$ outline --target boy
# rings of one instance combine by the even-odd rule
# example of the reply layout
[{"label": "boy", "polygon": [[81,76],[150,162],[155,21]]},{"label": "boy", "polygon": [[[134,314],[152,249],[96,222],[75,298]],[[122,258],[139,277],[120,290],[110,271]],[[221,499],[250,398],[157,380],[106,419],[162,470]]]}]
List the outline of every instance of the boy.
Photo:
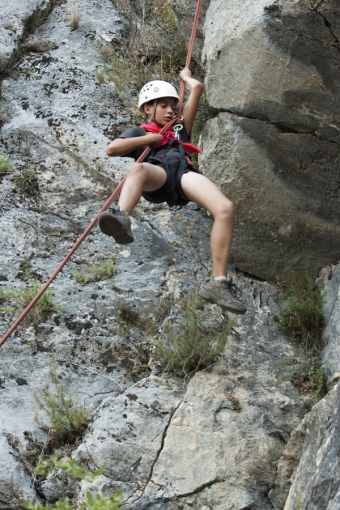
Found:
[{"label": "boy", "polygon": [[219,305],[224,309],[233,313],[242,314],[246,312],[246,306],[233,295],[226,277],[232,239],[234,212],[234,204],[226,198],[216,185],[198,171],[187,158],[185,149],[197,152],[202,152],[190,143],[190,135],[204,86],[197,80],[193,78],[189,69],[184,67],[179,76],[190,87],[190,94],[183,111],[183,129],[179,131],[180,141],[176,141],[172,127],[163,136],[158,133],[175,115],[174,111],[178,100],[178,95],[174,87],[167,82],[155,80],[146,84],[142,89],[139,96],[139,109],[146,114],[148,122],[140,127],[130,128],[107,146],[107,156],[126,156],[138,159],[147,145],[154,149],[144,162],[134,164],[128,173],[119,198],[119,211],[111,208],[99,216],[99,227],[104,234],[114,237],[115,241],[120,244],[127,244],[133,242],[129,216],[142,195],[146,200],[155,203],[167,202],[170,206],[183,205],[192,200],[210,212],[214,219],[210,242],[212,257],[212,278],[200,288],[199,294],[203,299]]}]

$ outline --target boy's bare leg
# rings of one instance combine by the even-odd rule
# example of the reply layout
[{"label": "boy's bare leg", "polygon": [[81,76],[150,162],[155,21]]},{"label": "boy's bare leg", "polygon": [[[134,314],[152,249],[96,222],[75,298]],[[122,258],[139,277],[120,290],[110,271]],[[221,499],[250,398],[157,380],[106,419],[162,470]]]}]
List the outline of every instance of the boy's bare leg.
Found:
[{"label": "boy's bare leg", "polygon": [[187,172],[182,177],[181,182],[184,193],[188,198],[209,211],[212,215],[214,219],[213,227],[211,233],[210,243],[212,256],[213,276],[226,276],[232,241],[234,217],[234,204],[228,199],[225,196],[217,186],[205,176],[194,172]]},{"label": "boy's bare leg", "polygon": [[166,180],[166,172],[162,167],[146,163],[135,163],[128,173],[122,189],[119,201],[120,211],[113,208],[107,210],[100,214],[99,219],[99,227],[104,234],[114,238],[118,244],[128,244],[134,242],[134,237],[131,230],[131,223],[128,215],[130,214],[140,198],[143,191],[154,191],[162,187]]},{"label": "boy's bare leg", "polygon": [[129,215],[138,202],[142,194],[142,191],[154,191],[162,187],[166,180],[166,172],[162,167],[148,163],[135,163],[128,173],[121,192],[118,204],[120,208],[124,210]]},{"label": "boy's bare leg", "polygon": [[189,199],[204,207],[213,215],[214,219],[210,243],[211,247],[213,271],[213,276],[209,281],[202,285],[199,292],[199,296],[208,301],[217,304],[227,311],[238,314],[242,314],[246,312],[246,307],[233,293],[231,287],[226,278],[229,258],[231,249],[234,217],[234,204],[223,195],[216,185],[203,175],[192,172],[188,172],[182,176],[181,183],[184,192]]}]

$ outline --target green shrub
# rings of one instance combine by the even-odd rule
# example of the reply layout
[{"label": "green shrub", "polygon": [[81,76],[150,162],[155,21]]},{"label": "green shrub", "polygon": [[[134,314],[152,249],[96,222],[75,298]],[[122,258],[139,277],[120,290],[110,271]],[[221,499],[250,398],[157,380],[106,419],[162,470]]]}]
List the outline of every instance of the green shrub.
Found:
[{"label": "green shrub", "polygon": [[[35,415],[35,420],[39,427],[45,430],[53,429],[53,434],[56,439],[60,441],[74,441],[77,437],[81,435],[87,426],[90,413],[90,411],[85,409],[80,403],[78,398],[71,394],[67,396],[65,386],[60,380],[57,373],[58,365],[52,357],[49,361],[49,375],[50,381],[39,392],[35,391],[34,396],[38,406]],[[39,418],[39,411],[43,411],[49,419],[49,423],[42,422]]]},{"label": "green shrub", "polygon": [[16,176],[14,180],[15,184],[14,190],[22,194],[33,195],[37,194],[39,190],[38,182],[38,178],[33,170],[23,170],[20,174]]},{"label": "green shrub", "polygon": [[315,277],[311,271],[301,271],[291,272],[279,280],[279,284],[284,291],[287,297],[285,305],[280,314],[279,321],[280,327],[285,333],[289,333],[292,337],[300,346],[304,352],[309,354],[314,355],[320,352],[324,345],[323,338],[323,331],[325,323],[323,312],[323,300],[319,289],[315,282]]},{"label": "green shrub", "polygon": [[[160,79],[168,81],[178,87],[180,83],[178,74],[185,64],[187,53],[186,44],[178,29],[173,11],[167,1],[161,0],[145,0],[143,8],[143,17],[140,24],[135,21],[137,14],[133,0],[113,0],[114,5],[130,20],[130,34],[128,46],[124,49],[117,46],[115,50],[110,46],[104,46],[99,50],[106,64],[104,73],[106,81],[113,81],[119,90],[123,91],[133,88],[139,89],[147,82],[154,79]],[[190,69],[196,74],[201,72],[201,67],[193,61]]]},{"label": "green shrub", "polygon": [[300,493],[296,495],[295,500],[294,506],[294,510],[302,510],[303,495]]},{"label": "green shrub", "polygon": [[[71,459],[66,462],[62,462],[58,461],[57,453],[47,460],[40,459],[34,474],[46,477],[53,470],[61,470],[65,473],[76,479],[91,481],[102,473],[101,469],[93,473],[89,473],[81,466],[77,465],[75,461]],[[88,490],[84,500],[77,504],[77,508],[89,510],[125,510],[121,503],[122,490],[107,498],[106,499],[100,491],[94,497]],[[52,506],[29,502],[26,495],[23,505],[26,509],[33,510],[51,510]],[[56,502],[54,508],[61,510],[72,510],[74,507],[68,499]]]},{"label": "green shrub", "polygon": [[[29,281],[29,285],[21,289],[12,286],[6,287],[0,287],[0,310],[13,312],[21,308],[25,308],[37,295],[41,288],[41,283],[32,277],[28,271],[26,270],[25,274]],[[31,313],[35,322],[36,322],[44,318],[50,313],[58,311],[62,309],[62,305],[56,305],[54,301],[54,292],[48,287],[35,305]],[[14,304],[11,306],[3,306],[7,301]]]},{"label": "green shrub", "polygon": [[247,471],[263,489],[263,491],[268,493],[270,489],[274,487],[277,476],[277,466],[281,456],[283,448],[281,444],[274,440],[267,440],[259,444],[259,453],[251,458],[247,466]]},{"label": "green shrub", "polygon": [[317,357],[313,357],[299,361],[293,361],[285,362],[288,369],[287,373],[281,377],[276,381],[276,385],[280,384],[283,381],[288,380],[302,393],[306,393],[311,394],[311,398],[316,400],[324,396],[326,389],[326,380],[323,368],[322,361]]},{"label": "green shrub", "polygon": [[117,262],[110,259],[100,266],[88,267],[86,271],[81,272],[77,270],[75,270],[71,273],[75,278],[78,283],[87,283],[95,281],[105,280],[110,278],[117,273]]},{"label": "green shrub", "polygon": [[0,175],[10,173],[12,169],[9,155],[5,156],[0,156]]},{"label": "green shrub", "polygon": [[207,323],[207,316],[205,312],[199,308],[199,302],[197,292],[182,301],[180,309],[181,315],[178,322],[174,323],[169,321],[164,324],[163,329],[166,338],[165,342],[159,341],[156,343],[154,356],[156,360],[162,363],[168,372],[181,376],[190,377],[199,370],[208,367],[218,355],[222,353],[229,334],[235,322],[223,322],[214,326]]}]

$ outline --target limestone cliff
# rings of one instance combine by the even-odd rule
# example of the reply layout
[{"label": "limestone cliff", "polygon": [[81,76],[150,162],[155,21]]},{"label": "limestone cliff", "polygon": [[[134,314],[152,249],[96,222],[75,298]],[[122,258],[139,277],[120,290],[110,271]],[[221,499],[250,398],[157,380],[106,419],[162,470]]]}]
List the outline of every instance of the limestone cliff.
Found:
[{"label": "limestone cliff", "polygon": [[[237,205],[237,224],[231,269],[249,312],[232,323],[224,351],[206,369],[186,378],[168,374],[165,366],[155,361],[155,345],[182,325],[184,305],[210,271],[209,236],[212,219],[193,204],[178,210],[141,201],[132,219],[135,243],[123,249],[94,229],[51,286],[56,306],[51,313],[27,318],[0,349],[0,510],[22,508],[22,497],[51,504],[67,495],[76,506],[85,490],[102,490],[106,497],[121,488],[126,509],[247,510],[339,508],[338,399],[339,347],[339,275],[338,256],[339,248],[338,117],[339,8],[335,1],[212,2],[204,2],[195,58],[202,58],[208,101],[219,112],[205,124],[200,143],[204,152],[199,162],[201,170],[213,178]],[[3,7],[0,17],[0,54],[1,84],[0,113],[0,155],[11,160],[11,169],[1,174],[0,288],[25,289],[33,278],[44,284],[132,164],[128,158],[106,158],[105,149],[110,140],[134,121],[131,112],[137,93],[135,85],[119,87],[128,62],[121,58],[120,67],[109,66],[102,57],[109,47],[122,56],[133,38],[139,42],[132,55],[144,63],[153,60],[154,52],[145,43],[153,40],[152,19],[165,2],[133,2],[80,0],[78,4],[52,0],[16,0]],[[325,296],[326,338],[324,357],[329,393],[317,404],[285,378],[287,366],[299,356],[295,343],[280,332],[276,320],[285,299],[271,280],[278,270],[307,260],[324,269],[318,282]],[[49,356],[58,361],[58,376],[69,394],[74,394],[91,414],[86,431],[60,450],[91,470],[104,470],[96,482],[79,484],[56,472],[45,478],[33,477],[38,455],[52,453],[54,438],[36,424],[34,393],[39,394],[49,378]],[[197,326],[206,334],[215,333],[216,339],[233,318],[223,315],[219,307],[200,303],[196,316],[205,318]],[[171,1],[180,30],[186,39],[195,2]],[[0,312],[1,337],[21,310],[10,311],[5,305]],[[116,264],[116,272],[106,279],[93,277],[108,262]],[[181,38],[174,25],[174,40]],[[170,26],[173,18],[166,12]]]}]

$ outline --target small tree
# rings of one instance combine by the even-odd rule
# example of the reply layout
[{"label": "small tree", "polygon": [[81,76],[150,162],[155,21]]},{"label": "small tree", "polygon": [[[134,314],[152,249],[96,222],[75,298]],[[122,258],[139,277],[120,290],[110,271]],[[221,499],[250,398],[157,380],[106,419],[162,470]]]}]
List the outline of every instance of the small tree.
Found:
[{"label": "small tree", "polygon": [[[87,426],[90,413],[90,411],[85,409],[80,403],[78,398],[72,394],[66,395],[65,386],[60,380],[57,373],[58,364],[52,357],[49,361],[49,374],[50,382],[45,385],[39,393],[35,390],[34,396],[38,406],[35,415],[35,420],[39,427],[45,430],[53,429],[55,437],[59,440],[73,440],[83,432]],[[43,422],[38,418],[39,411],[44,411],[49,419],[49,425]]]}]

